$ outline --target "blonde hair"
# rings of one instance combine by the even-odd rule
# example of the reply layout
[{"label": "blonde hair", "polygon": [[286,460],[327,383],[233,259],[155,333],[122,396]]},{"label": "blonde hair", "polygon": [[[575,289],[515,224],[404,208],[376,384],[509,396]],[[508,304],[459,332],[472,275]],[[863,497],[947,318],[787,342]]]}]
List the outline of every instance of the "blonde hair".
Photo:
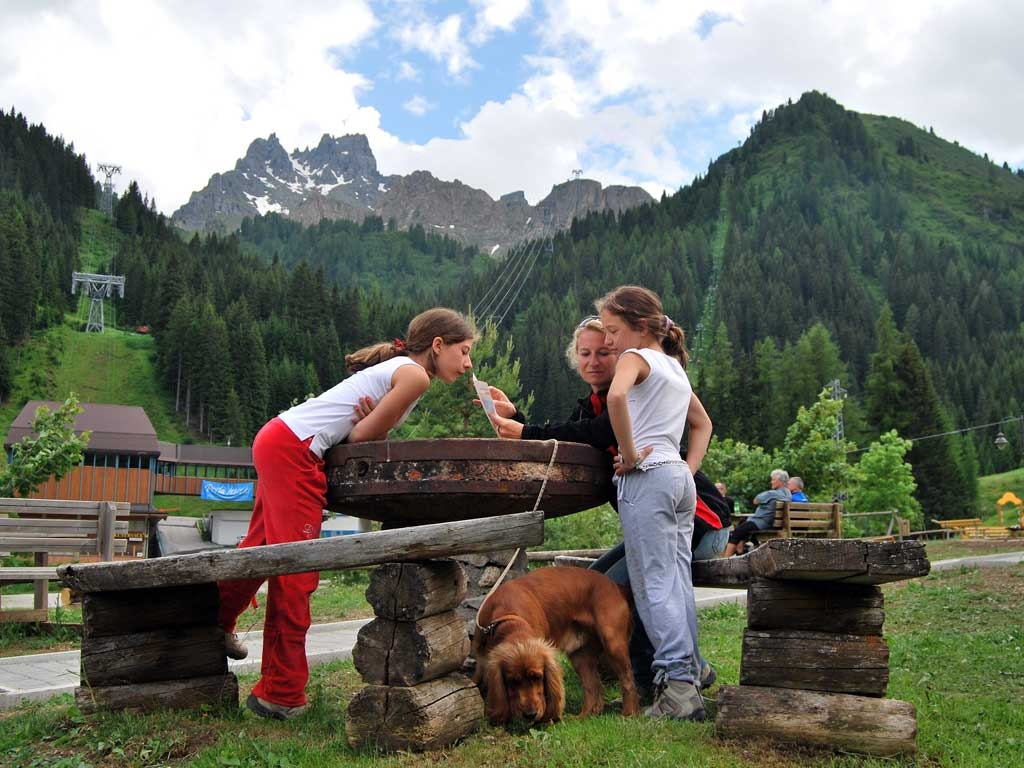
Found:
[{"label": "blonde hair", "polygon": [[[415,316],[410,322],[406,332],[405,340],[398,339],[388,342],[382,342],[362,348],[346,356],[345,362],[348,373],[354,373],[398,356],[406,356],[431,350],[434,338],[440,337],[445,344],[452,344],[468,340],[475,340],[477,335],[471,323],[461,314],[448,308],[436,307],[425,311]],[[428,372],[433,374],[433,354],[428,361]]]},{"label": "blonde hair", "polygon": [[594,303],[599,312],[607,312],[621,318],[635,332],[646,328],[659,342],[665,353],[678,359],[685,369],[689,358],[685,345],[685,335],[682,329],[663,313],[661,300],[656,293],[640,286],[628,285],[618,287]]},{"label": "blonde hair", "polygon": [[579,339],[583,332],[589,330],[604,334],[605,330],[599,318],[595,317],[588,317],[579,324],[574,331],[572,339],[565,350],[565,357],[570,369],[577,373],[580,373],[578,357],[579,345]]}]

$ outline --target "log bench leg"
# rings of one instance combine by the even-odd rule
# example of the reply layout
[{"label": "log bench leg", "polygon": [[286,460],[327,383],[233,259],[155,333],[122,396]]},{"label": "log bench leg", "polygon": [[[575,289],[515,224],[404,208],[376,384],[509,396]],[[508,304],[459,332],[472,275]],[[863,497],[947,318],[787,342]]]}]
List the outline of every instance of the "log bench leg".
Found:
[{"label": "log bench leg", "polygon": [[346,738],[353,748],[385,751],[438,749],[453,743],[475,730],[484,717],[483,699],[471,680],[459,672],[468,656],[470,643],[465,623],[456,610],[466,593],[466,576],[460,565],[448,559],[413,563],[387,563],[374,570],[366,596],[377,617],[360,630],[353,652],[354,663],[367,686],[358,692],[347,709]]},{"label": "log bench leg", "polygon": [[188,708],[206,705],[238,707],[238,684],[235,675],[228,671],[223,635],[217,623],[219,595],[215,583],[191,586],[87,593],[83,599],[83,632],[81,662],[81,684],[75,694],[77,704],[85,712],[131,708],[146,710],[168,708]]},{"label": "log bench leg", "polygon": [[739,686],[722,687],[717,703],[716,732],[725,737],[765,736],[780,741],[880,755],[911,754],[916,751],[916,712],[911,703],[883,699],[889,678],[889,652],[882,633],[884,610],[882,591],[876,586],[805,580],[783,580],[755,578],[748,587],[748,626],[744,633]]}]

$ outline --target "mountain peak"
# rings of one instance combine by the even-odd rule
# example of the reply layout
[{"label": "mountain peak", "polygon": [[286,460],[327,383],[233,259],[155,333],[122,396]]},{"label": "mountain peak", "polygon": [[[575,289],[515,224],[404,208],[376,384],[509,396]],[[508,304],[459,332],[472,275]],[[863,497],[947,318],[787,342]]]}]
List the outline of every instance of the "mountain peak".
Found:
[{"label": "mountain peak", "polygon": [[348,134],[338,137],[325,133],[315,147],[286,153],[275,133],[255,139],[232,171],[214,175],[204,189],[197,192],[171,218],[176,225],[187,230],[228,230],[237,228],[243,218],[275,212],[313,226],[324,218],[361,220],[371,214],[396,221],[403,229],[415,225],[452,237],[491,253],[525,236],[534,237],[569,224],[573,216],[607,208],[618,210],[651,201],[649,194],[637,187],[611,187],[604,191],[598,181],[578,179],[560,184],[536,207],[530,206],[522,192],[512,192],[496,201],[485,192],[457,180],[443,181],[424,169],[402,176],[382,176],[365,134]]}]

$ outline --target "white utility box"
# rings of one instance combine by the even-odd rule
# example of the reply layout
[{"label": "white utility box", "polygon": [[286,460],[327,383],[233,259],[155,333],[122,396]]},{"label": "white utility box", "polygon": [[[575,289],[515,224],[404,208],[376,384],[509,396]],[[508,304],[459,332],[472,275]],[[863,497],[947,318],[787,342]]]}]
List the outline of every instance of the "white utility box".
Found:
[{"label": "white utility box", "polygon": [[211,540],[216,544],[223,546],[237,546],[247,533],[252,512],[248,510],[215,510],[210,512],[210,518]]},{"label": "white utility box", "polygon": [[335,514],[335,516],[324,521],[321,528],[321,538],[357,534],[361,532],[359,519],[354,517],[342,514]]}]

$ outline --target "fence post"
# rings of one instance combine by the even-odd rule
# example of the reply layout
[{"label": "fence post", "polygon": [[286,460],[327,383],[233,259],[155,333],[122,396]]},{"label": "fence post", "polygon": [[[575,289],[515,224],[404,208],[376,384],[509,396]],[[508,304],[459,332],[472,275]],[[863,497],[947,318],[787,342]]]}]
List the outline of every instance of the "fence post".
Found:
[{"label": "fence post", "polygon": [[99,551],[101,560],[105,562],[112,561],[114,552],[114,532],[116,516],[116,503],[108,501],[100,502],[98,525]]}]

